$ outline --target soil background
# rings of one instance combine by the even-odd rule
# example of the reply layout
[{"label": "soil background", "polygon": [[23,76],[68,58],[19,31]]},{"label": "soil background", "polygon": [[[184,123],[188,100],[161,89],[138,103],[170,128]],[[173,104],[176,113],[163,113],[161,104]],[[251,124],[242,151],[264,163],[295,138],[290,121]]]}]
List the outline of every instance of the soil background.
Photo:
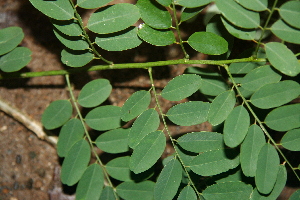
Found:
[{"label": "soil background", "polygon": [[[40,139],[16,119],[0,111],[0,200],[61,200],[74,199],[74,188],[61,185],[59,178],[59,174],[62,161],[58,157],[54,146],[47,142]],[[48,18],[33,7],[28,0],[0,0],[0,29],[11,26],[20,26],[25,33],[25,37],[21,45],[29,48],[33,53],[31,62],[21,71],[39,71],[67,69],[60,61],[60,53],[63,47],[53,34],[52,26]],[[40,122],[42,113],[52,101],[60,99],[69,99],[69,95],[63,75],[25,79],[0,80],[0,99],[8,103],[25,114],[31,119]],[[141,89],[148,89],[150,85],[147,70],[139,69],[126,69],[122,70],[110,70],[77,74],[70,75],[76,95],[85,83],[96,78],[107,78],[113,86],[112,94],[105,103],[118,106],[122,106],[126,99],[134,92]],[[116,63],[137,62],[144,62],[182,58],[183,55],[178,46],[156,47],[144,43],[137,48],[123,52],[104,52],[103,57]],[[178,66],[158,67],[154,68],[155,85],[159,90],[163,88],[169,80],[183,72],[187,66],[177,65]],[[181,127],[170,125],[173,136],[193,131],[208,131],[212,129],[207,122],[200,125],[189,127]],[[197,20],[203,20],[200,15],[194,24],[182,25],[183,31],[183,37],[187,37],[193,31],[203,31],[204,29]],[[290,184],[294,187],[287,187],[281,196],[281,200],[287,199],[298,185]],[[191,59],[204,59],[205,55],[191,51],[190,53]],[[160,99],[164,110],[170,108],[175,103]],[[91,13],[84,10],[79,10],[83,17],[86,21]],[[122,2],[134,3],[134,0],[115,0],[111,4]],[[164,156],[172,154],[172,148],[167,148]],[[47,133],[51,135],[58,135],[59,129]],[[93,61],[90,65],[101,64]]]}]

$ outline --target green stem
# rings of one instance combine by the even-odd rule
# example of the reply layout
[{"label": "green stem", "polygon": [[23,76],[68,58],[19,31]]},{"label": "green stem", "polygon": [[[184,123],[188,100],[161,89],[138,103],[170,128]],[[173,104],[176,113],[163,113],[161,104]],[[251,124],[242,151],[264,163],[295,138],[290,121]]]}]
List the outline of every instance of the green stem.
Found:
[{"label": "green stem", "polygon": [[276,6],[278,2],[278,0],[275,0],[269,15],[263,28],[262,31],[261,35],[257,43],[257,44],[254,55],[257,57],[257,55],[259,48],[261,44],[261,42],[263,38],[264,34],[266,30],[270,20],[272,16]]},{"label": "green stem", "polygon": [[92,42],[91,42],[87,33],[85,30],[84,25],[83,27],[83,22],[80,15],[78,13],[76,9],[75,5],[74,5],[72,0],[69,0],[69,1],[71,4],[74,10],[75,16],[78,21],[78,23],[82,31],[83,35],[88,43],[92,50],[96,55],[99,58],[108,64],[113,64],[113,62],[109,61],[102,57],[99,53],[95,48]]},{"label": "green stem", "polygon": [[[100,159],[97,153],[94,148],[93,143],[87,129],[82,116],[79,108],[77,104],[77,99],[76,101],[75,97],[73,93],[73,90],[70,81],[68,73],[67,75],[65,75],[66,80],[68,88],[71,98],[71,99],[76,110],[78,116],[81,122],[85,132],[85,135],[88,140],[90,146],[94,155],[95,155],[97,161],[101,167],[107,180],[110,187],[114,188],[114,187],[112,183],[104,165]],[[117,200],[119,199],[116,193],[114,191],[114,195]]]},{"label": "green stem", "polygon": [[223,65],[223,66],[227,72],[228,76],[230,77],[231,81],[236,89],[239,95],[242,99],[244,103],[247,107],[250,112],[253,116],[260,127],[271,142],[279,153],[283,158],[289,166],[291,168],[295,175],[298,179],[300,182],[300,179],[298,175],[295,170],[293,170],[293,167],[283,153],[279,148],[278,146],[266,129],[261,121],[257,116],[251,107],[248,102],[242,94],[239,89],[234,79],[231,74],[227,65]]},{"label": "green stem", "polygon": [[21,78],[26,78],[46,76],[64,75],[90,71],[95,71],[111,69],[118,69],[141,68],[145,68],[161,66],[181,64],[202,64],[215,65],[219,66],[219,65],[235,63],[246,62],[262,62],[267,60],[263,58],[259,58],[255,59],[252,57],[248,58],[228,60],[222,60],[218,61],[210,60],[191,60],[181,59],[175,60],[161,61],[142,63],[128,63],[124,64],[102,65],[98,65],[90,67],[71,68],[64,70],[45,71],[37,72],[22,72],[4,73],[0,74],[0,80],[2,79]]},{"label": "green stem", "polygon": [[176,148],[175,149],[176,145],[173,138],[172,137],[167,125],[165,118],[165,114],[163,112],[161,107],[159,103],[158,96],[158,95],[156,92],[156,87],[155,89],[152,73],[152,69],[151,66],[148,70],[151,84],[152,85],[151,87],[153,91],[155,100],[156,102],[157,107],[161,116],[164,126],[165,129],[169,137],[176,154],[176,156],[182,165],[185,172],[186,173],[191,185],[196,192],[199,199],[200,199],[201,194],[199,193],[190,176],[187,169]]},{"label": "green stem", "polygon": [[174,2],[172,2],[172,7],[174,18],[176,31],[178,35],[179,41],[180,47],[181,45],[182,50],[184,53],[185,59],[188,60],[189,58],[189,56],[186,51],[184,47],[183,42],[181,36],[180,30],[179,28],[179,24],[178,22],[176,10]]}]

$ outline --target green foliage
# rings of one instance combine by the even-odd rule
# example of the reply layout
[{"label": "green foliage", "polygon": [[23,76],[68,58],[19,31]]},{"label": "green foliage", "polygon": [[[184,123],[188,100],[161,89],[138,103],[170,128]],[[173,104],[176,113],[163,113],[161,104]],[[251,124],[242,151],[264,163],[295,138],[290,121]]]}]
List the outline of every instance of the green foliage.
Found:
[{"label": "green foliage", "polygon": [[[105,5],[111,0],[78,0],[75,4],[70,0],[45,1],[37,0],[30,0],[33,6],[51,18],[55,35],[65,48],[61,53],[61,60],[65,65],[79,69],[95,59],[102,60],[106,64],[91,67],[92,70],[129,68],[147,68],[151,85],[148,89],[135,91],[126,101],[122,107],[102,104],[107,103],[113,87],[107,79],[95,79],[84,86],[77,97],[74,96],[68,74],[66,78],[72,100],[58,100],[51,103],[43,113],[42,122],[45,128],[49,130],[61,127],[57,148],[58,155],[65,158],[62,167],[61,179],[64,184],[73,185],[77,183],[76,199],[91,199],[110,200],[122,198],[126,200],[219,199],[266,199],[275,200],[283,189],[287,180],[287,166],[299,178],[296,172],[300,168],[292,165],[279,146],[291,151],[299,151],[300,133],[300,104],[292,101],[300,96],[299,76],[300,70],[299,53],[295,47],[300,44],[299,1],[288,1],[279,6],[276,1],[260,0],[188,0],[138,0],[136,4],[121,3],[113,5]],[[101,56],[100,51],[122,51],[138,47],[143,41],[155,46],[180,45],[185,59],[144,63],[136,63],[114,64]],[[30,62],[30,51],[24,47],[17,47],[24,37],[22,30],[16,26],[0,30],[0,69],[5,72],[17,71]],[[155,87],[152,71],[152,67],[172,64],[208,64],[212,69],[189,65],[184,74],[174,77],[160,90]],[[209,15],[204,12],[210,3],[214,3],[219,13],[210,18],[207,25],[196,32],[181,33],[182,23],[187,25],[199,15]],[[183,133],[176,140],[169,128],[170,123],[180,126],[198,125],[207,121],[213,126],[211,132],[200,131],[188,133]],[[78,7],[86,9],[96,9],[90,16],[85,26],[77,10]],[[98,148],[108,154],[114,154],[114,158],[104,164],[94,149]],[[189,52],[194,51],[209,55],[208,60],[189,60]],[[175,152],[161,161],[168,139]],[[161,98],[172,102],[172,107],[165,110],[161,108]],[[279,131],[284,134],[279,144],[271,137]],[[237,42],[244,42],[253,48],[236,49]],[[263,43],[269,34],[277,36],[276,41]],[[86,115],[82,116],[80,107],[89,108]],[[91,153],[96,157],[96,162],[89,165]],[[299,191],[296,191],[290,199],[299,199]],[[91,139],[87,126],[95,130]],[[87,35],[90,31],[94,33],[92,38]],[[285,162],[280,163],[279,154]]]}]

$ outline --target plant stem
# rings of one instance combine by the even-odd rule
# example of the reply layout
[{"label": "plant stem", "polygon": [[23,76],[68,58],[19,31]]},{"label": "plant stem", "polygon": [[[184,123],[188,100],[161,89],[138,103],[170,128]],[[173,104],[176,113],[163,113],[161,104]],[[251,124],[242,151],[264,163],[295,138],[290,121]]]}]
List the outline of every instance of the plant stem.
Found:
[{"label": "plant stem", "polygon": [[176,154],[176,155],[178,158],[178,159],[182,165],[185,172],[189,180],[191,185],[197,194],[198,198],[200,199],[201,194],[199,193],[190,176],[185,165],[178,152],[176,148],[175,149],[176,145],[173,138],[172,137],[167,125],[165,118],[165,114],[163,112],[161,107],[159,103],[158,96],[156,92],[156,87],[155,89],[152,73],[152,69],[151,66],[148,70],[151,84],[152,85],[151,87],[153,91],[155,100],[156,102],[157,107],[161,116],[165,129],[169,137]]},{"label": "plant stem", "polygon": [[255,55],[256,58],[257,56],[258,50],[261,44],[261,42],[263,38],[264,34],[266,30],[270,20],[272,16],[276,6],[278,2],[278,0],[275,0],[269,15],[264,26],[260,37],[257,43],[257,44],[254,55]]},{"label": "plant stem", "polygon": [[251,57],[249,58],[238,59],[226,60],[217,60],[219,61],[211,60],[191,60],[181,59],[175,60],[161,61],[142,63],[127,63],[123,64],[103,65],[98,65],[90,67],[71,68],[64,70],[45,71],[37,72],[22,72],[4,73],[0,74],[0,79],[23,78],[39,77],[44,76],[49,76],[62,75],[78,73],[82,72],[95,71],[111,69],[118,69],[141,68],[145,68],[161,66],[181,64],[200,64],[217,65],[217,66],[225,64],[245,62],[262,62],[267,60],[264,58],[255,58]]},{"label": "plant stem", "polygon": [[257,116],[251,107],[248,102],[242,94],[239,89],[234,79],[231,74],[227,65],[223,65],[223,66],[227,72],[228,76],[230,77],[231,81],[236,89],[239,95],[240,96],[250,112],[252,114],[256,121],[259,125],[262,130],[274,146],[279,153],[283,158],[292,170],[300,182],[300,179],[298,175],[294,169],[293,168],[293,167],[283,153],[279,148],[278,146],[266,129],[261,121]]},{"label": "plant stem", "polygon": [[184,54],[186,60],[190,59],[189,58],[189,56],[186,51],[183,45],[183,41],[182,40],[180,31],[179,27],[179,23],[178,22],[176,10],[174,2],[172,2],[172,6],[175,24],[176,31],[178,35],[179,41],[179,43],[181,47]]},{"label": "plant stem", "polygon": [[[95,155],[97,161],[101,167],[107,180],[110,187],[114,188],[113,184],[112,183],[104,165],[100,159],[97,153],[94,148],[93,143],[91,139],[85,124],[79,108],[77,102],[77,101],[74,96],[72,87],[70,81],[68,73],[67,75],[65,75],[66,80],[68,88],[71,98],[72,101],[77,113],[80,120],[84,129],[86,138],[87,138],[90,146],[94,155]],[[114,190],[114,195],[116,199],[117,200],[119,199],[117,195]]]}]

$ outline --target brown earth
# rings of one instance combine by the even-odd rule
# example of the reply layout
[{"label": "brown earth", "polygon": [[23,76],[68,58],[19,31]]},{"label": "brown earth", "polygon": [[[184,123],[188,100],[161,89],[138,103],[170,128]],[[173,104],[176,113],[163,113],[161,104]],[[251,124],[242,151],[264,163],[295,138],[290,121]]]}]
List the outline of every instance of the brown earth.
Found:
[{"label": "brown earth", "polygon": [[[55,147],[48,142],[38,138],[36,134],[29,130],[16,119],[0,111],[0,200],[55,200],[74,199],[74,188],[62,186],[59,180],[60,160],[56,153]],[[65,69],[60,60],[60,52],[63,47],[54,36],[49,19],[32,7],[28,0],[0,0],[0,29],[11,26],[21,26],[26,35],[21,45],[27,47],[33,51],[32,60],[23,71],[40,71]],[[29,119],[39,122],[44,110],[50,102],[59,99],[69,99],[69,94],[66,88],[64,76],[52,76],[27,79],[0,80],[0,100],[9,104],[28,116]],[[146,70],[138,69],[130,69],[126,70],[93,72],[70,75],[77,95],[82,86],[93,79],[102,77],[108,79],[114,87],[113,92],[106,103],[118,106],[122,106],[125,100],[134,92],[139,89],[147,89],[151,86]],[[183,56],[177,46],[158,48],[143,43],[139,48],[118,53],[106,53],[104,57],[117,63],[154,61],[179,58]],[[173,77],[183,73],[186,66],[178,65],[179,66],[159,67],[154,69],[155,86],[160,89]],[[175,135],[193,131],[208,130],[212,129],[209,124],[205,123],[200,125],[187,128],[170,125],[171,131]],[[170,108],[173,103],[160,99],[164,110]],[[192,54],[192,59],[203,59],[205,55],[197,54]],[[281,199],[285,199],[291,193],[287,191]],[[120,0],[115,2],[131,2],[135,0]],[[171,153],[173,149],[167,148],[166,155]],[[58,131],[56,130],[47,134],[57,135]],[[82,11],[85,20],[89,14]],[[194,25],[193,29],[204,30]],[[186,29],[187,35],[190,30]]]}]

